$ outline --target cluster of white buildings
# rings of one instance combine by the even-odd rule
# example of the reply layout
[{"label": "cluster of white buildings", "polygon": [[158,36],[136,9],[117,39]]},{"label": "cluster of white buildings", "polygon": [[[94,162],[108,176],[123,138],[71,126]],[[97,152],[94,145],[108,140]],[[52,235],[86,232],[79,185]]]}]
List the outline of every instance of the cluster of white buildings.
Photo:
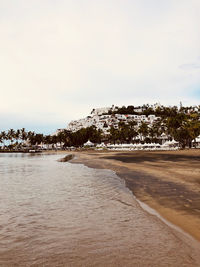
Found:
[{"label": "cluster of white buildings", "polygon": [[148,124],[146,125],[151,125],[160,118],[153,115],[145,116],[147,115],[139,115],[125,114],[127,115],[119,114],[112,114],[110,115],[106,114],[110,109],[111,108],[103,108],[99,109],[94,109],[91,113],[91,115],[86,117],[86,118],[81,119],[72,121],[68,124],[67,129],[68,130],[74,132],[78,131],[82,128],[86,128],[92,126],[96,126],[96,128],[102,130],[105,135],[108,134],[111,127],[112,126],[117,129],[120,122],[124,122],[125,124],[130,122],[133,121],[137,122],[137,126],[139,127],[142,122],[144,122]]},{"label": "cluster of white buildings", "polygon": [[[138,130],[140,126],[143,122],[147,124],[150,129],[155,123],[161,119],[155,115],[142,115],[147,108],[152,108],[150,109],[155,110],[159,107],[163,107],[159,104],[153,104],[155,105],[148,106],[134,107],[133,111],[134,114],[117,114],[119,108],[114,106],[110,107],[101,108],[93,109],[90,115],[85,118],[77,120],[72,121],[67,125],[66,130],[73,132],[75,132],[83,128],[94,126],[103,132],[104,136],[109,135],[111,127],[118,129],[119,123],[124,122],[122,123],[128,124],[131,122],[135,122],[135,129]],[[159,137],[160,141],[160,144],[156,144],[152,143],[148,144],[144,143],[144,137],[140,134],[133,138],[135,144],[113,144],[104,143],[97,145],[97,149],[125,150],[171,150],[178,149],[179,145],[175,140],[171,140],[171,136],[163,132]],[[200,136],[194,140],[193,139],[192,146],[195,147],[200,147]],[[200,107],[191,107],[191,112],[196,110],[200,108]],[[87,146],[94,146],[88,139],[88,143],[84,144]],[[57,129],[56,135],[61,131],[65,129]],[[182,106],[179,107],[182,108]]]}]

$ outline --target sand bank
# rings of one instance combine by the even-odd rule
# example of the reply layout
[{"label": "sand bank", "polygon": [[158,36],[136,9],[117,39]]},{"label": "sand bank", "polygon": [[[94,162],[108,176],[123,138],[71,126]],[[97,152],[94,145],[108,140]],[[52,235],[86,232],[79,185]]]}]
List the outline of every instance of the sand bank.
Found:
[{"label": "sand bank", "polygon": [[157,211],[162,216],[170,222],[178,226],[198,240],[200,241],[200,150],[187,150],[183,151],[163,151],[147,152],[143,151],[131,152],[94,152],[89,151],[85,152],[75,152],[76,157],[73,162],[86,164],[89,167],[110,169],[116,172],[120,177],[124,179],[127,186],[137,198]]}]

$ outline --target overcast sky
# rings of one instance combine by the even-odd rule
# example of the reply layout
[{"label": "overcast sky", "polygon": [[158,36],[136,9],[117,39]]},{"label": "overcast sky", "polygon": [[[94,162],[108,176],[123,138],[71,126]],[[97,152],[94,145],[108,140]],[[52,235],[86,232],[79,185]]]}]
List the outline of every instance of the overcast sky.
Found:
[{"label": "overcast sky", "polygon": [[0,130],[24,127],[30,130],[52,132],[57,128],[62,128],[72,119],[78,119],[89,114],[93,108],[115,105],[134,105],[159,102],[162,104],[173,105],[182,101],[183,105],[200,104],[200,0],[70,0],[0,0],[0,126]]}]

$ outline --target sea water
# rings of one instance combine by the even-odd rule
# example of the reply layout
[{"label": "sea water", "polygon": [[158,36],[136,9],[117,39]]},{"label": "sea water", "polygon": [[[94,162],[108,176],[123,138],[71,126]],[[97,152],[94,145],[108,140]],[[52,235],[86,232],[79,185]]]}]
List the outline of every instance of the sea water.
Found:
[{"label": "sea water", "polygon": [[200,247],[191,240],[172,229],[155,216],[142,209],[132,194],[125,186],[124,181],[111,171],[92,169],[80,164],[73,164],[69,162],[57,162],[63,155],[55,154],[51,155],[43,154],[2,154],[0,156],[0,266],[113,266],[199,266]]}]

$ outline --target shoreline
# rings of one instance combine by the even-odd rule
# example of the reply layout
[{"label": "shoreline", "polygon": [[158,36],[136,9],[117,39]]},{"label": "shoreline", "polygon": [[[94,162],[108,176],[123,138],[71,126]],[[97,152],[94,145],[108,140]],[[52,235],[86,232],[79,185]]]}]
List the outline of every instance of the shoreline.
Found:
[{"label": "shoreline", "polygon": [[[111,159],[103,159],[115,155],[111,154],[79,153],[74,153],[75,159],[71,153],[62,152],[40,155],[26,156],[20,155],[16,160],[9,155],[5,156],[2,161],[3,178],[1,182],[2,194],[5,200],[1,208],[2,245],[0,251],[0,265],[12,265],[16,264],[20,266],[24,264],[43,265],[47,264],[54,266],[66,264],[77,266],[186,266],[199,266],[200,258],[200,245],[198,241],[162,221],[153,210],[145,209],[125,185],[124,179],[119,178],[113,170],[94,169],[86,167],[85,164],[71,164],[74,160],[80,162],[80,158],[87,160],[89,164],[101,164],[105,162],[110,163]],[[12,202],[13,188],[15,189],[15,197],[16,201]],[[64,163],[69,159],[69,163]]]},{"label": "shoreline", "polygon": [[77,152],[73,152],[75,158],[69,162],[74,163],[80,163],[92,168],[103,169],[109,169],[115,172],[118,176],[124,180],[126,185],[140,203],[141,202],[145,204],[158,213],[162,218],[168,222],[194,238],[198,241],[200,241],[200,177],[200,167],[198,166],[200,158],[200,150],[186,150],[184,151],[166,151],[162,152],[158,151],[152,152],[121,152],[99,152],[95,151]]}]

